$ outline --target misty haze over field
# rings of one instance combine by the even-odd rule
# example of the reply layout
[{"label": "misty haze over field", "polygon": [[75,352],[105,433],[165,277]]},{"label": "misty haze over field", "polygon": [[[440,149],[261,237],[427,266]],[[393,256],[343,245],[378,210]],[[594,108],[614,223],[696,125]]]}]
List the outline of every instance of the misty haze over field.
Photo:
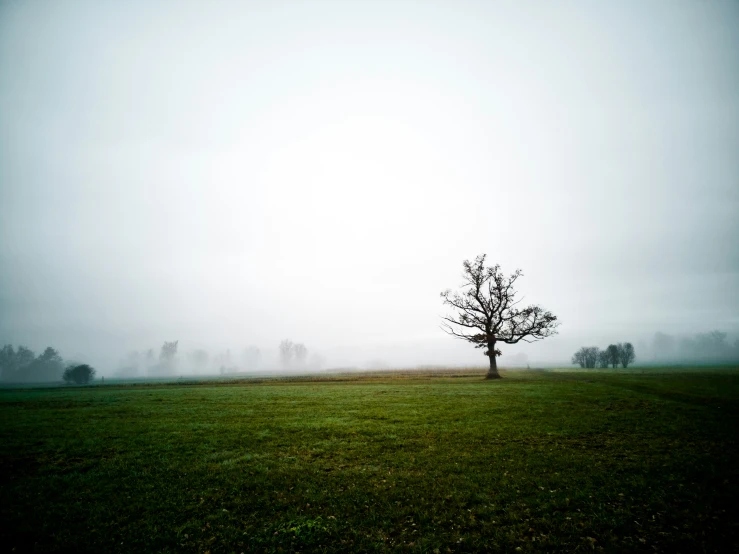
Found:
[{"label": "misty haze over field", "polygon": [[730,349],[739,335],[739,4],[735,2],[658,1],[642,2],[73,2],[0,1],[0,344],[27,345],[37,353],[52,345],[64,358],[94,364],[101,375],[112,375],[135,358],[144,373],[149,349],[158,364],[164,341],[178,341],[181,363],[195,371],[198,350],[208,352],[207,371],[228,367],[280,368],[279,343],[286,339],[306,345],[305,368],[486,364],[481,351],[440,331],[440,291],[461,285],[462,262],[484,252],[507,273],[521,267],[520,294],[557,314],[560,334],[534,344],[502,345],[500,364],[567,364],[576,348],[630,340],[639,362],[686,359],[687,352],[707,352],[700,360],[713,361],[710,331],[721,330]]}]

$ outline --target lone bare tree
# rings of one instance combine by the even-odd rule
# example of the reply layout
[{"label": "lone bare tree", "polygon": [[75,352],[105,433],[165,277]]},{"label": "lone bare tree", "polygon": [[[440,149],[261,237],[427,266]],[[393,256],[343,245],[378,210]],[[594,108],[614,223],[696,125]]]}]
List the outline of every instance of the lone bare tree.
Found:
[{"label": "lone bare tree", "polygon": [[297,362],[302,365],[305,361],[307,356],[308,351],[304,344],[298,343],[293,345],[293,351]]},{"label": "lone bare tree", "polygon": [[520,269],[506,277],[497,264],[491,267],[485,267],[486,254],[481,254],[472,262],[466,260],[462,263],[464,268],[462,290],[454,293],[450,290],[442,292],[443,303],[455,309],[456,313],[450,316],[443,317],[442,329],[449,334],[472,343],[477,348],[486,348],[484,354],[489,357],[490,366],[486,379],[500,379],[496,358],[502,354],[496,347],[497,343],[515,344],[521,341],[533,342],[556,334],[557,317],[539,306],[533,305],[523,308],[518,307],[520,300],[515,300],[516,292],[513,285],[523,274]]}]

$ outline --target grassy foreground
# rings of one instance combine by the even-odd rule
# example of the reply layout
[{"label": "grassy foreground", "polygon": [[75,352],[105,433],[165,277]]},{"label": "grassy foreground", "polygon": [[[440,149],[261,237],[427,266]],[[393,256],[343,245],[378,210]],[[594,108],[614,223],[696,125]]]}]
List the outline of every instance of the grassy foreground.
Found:
[{"label": "grassy foreground", "polygon": [[4,552],[218,552],[365,551],[460,552],[464,551],[543,552],[739,552],[739,527],[733,509],[739,500],[739,371],[628,374],[509,371],[500,382],[483,381],[480,374],[463,377],[376,377],[343,381],[123,387],[0,391],[0,504]]}]

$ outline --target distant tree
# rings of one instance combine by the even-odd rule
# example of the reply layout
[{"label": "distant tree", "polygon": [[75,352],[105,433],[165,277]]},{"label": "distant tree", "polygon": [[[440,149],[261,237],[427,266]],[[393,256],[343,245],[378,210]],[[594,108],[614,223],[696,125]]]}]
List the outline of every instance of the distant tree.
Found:
[{"label": "distant tree", "polygon": [[159,364],[158,369],[159,369],[166,373],[172,373],[176,368],[178,345],[178,341],[173,341],[169,342],[165,341],[162,346],[159,357]]},{"label": "distant tree", "polygon": [[451,316],[443,317],[442,329],[450,335],[470,342],[477,348],[485,348],[484,354],[489,358],[489,368],[486,378],[491,379],[501,378],[497,367],[497,358],[502,353],[497,347],[497,343],[515,344],[521,341],[532,342],[554,335],[558,325],[556,316],[540,307],[535,305],[519,309],[514,284],[524,273],[519,269],[509,276],[504,275],[497,264],[490,267],[485,266],[486,255],[481,254],[472,262],[467,260],[463,262],[463,278],[462,291],[454,293],[449,289],[441,293],[444,305],[450,306],[456,312]]},{"label": "distant tree", "polygon": [[575,353],[572,357],[571,362],[574,366],[579,364],[581,368],[586,368],[585,355],[585,348],[583,347]]},{"label": "distant tree", "polygon": [[282,365],[284,367],[288,366],[292,360],[294,352],[294,345],[291,340],[285,339],[280,343],[279,348],[279,354]]},{"label": "distant tree", "polygon": [[40,380],[37,376],[37,370],[39,366],[34,352],[30,349],[21,345],[14,351],[12,345],[7,345],[3,348],[2,361],[2,379],[12,381],[29,381]]},{"label": "distant tree", "polygon": [[86,364],[80,364],[82,365],[70,366],[63,372],[63,380],[69,384],[87,384],[94,379],[94,376],[96,372],[92,367]]},{"label": "distant tree", "polygon": [[17,362],[15,348],[10,344],[6,344],[0,351],[0,378],[7,381],[14,378],[17,367]]},{"label": "distant tree", "polygon": [[583,368],[595,368],[598,357],[598,347],[583,347],[573,355],[572,364],[579,364]]},{"label": "distant tree", "polygon": [[617,344],[611,344],[607,347],[606,352],[608,363],[612,365],[612,368],[616,368],[620,361],[619,350]]},{"label": "distant tree", "polygon": [[21,367],[19,373],[20,380],[25,381],[45,382],[58,381],[62,377],[63,369],[63,360],[58,351],[51,347],[47,347],[44,352],[30,362]]},{"label": "distant tree", "polygon": [[606,369],[609,367],[610,361],[610,355],[607,350],[599,350],[597,356],[597,364],[599,368]]},{"label": "distant tree", "polygon": [[51,347],[47,347],[44,351],[38,358],[44,361],[50,361],[61,362],[62,358],[57,350]]},{"label": "distant tree", "polygon": [[173,361],[177,353],[178,347],[178,341],[174,341],[170,342],[165,341],[162,346],[159,360],[165,362],[169,362]]},{"label": "distant tree", "polygon": [[293,350],[296,361],[300,364],[304,364],[307,356],[308,351],[304,344],[298,343],[293,346]]},{"label": "distant tree", "polygon": [[695,353],[698,358],[707,361],[714,361],[728,357],[730,348],[727,339],[727,333],[715,330],[705,333],[700,333],[695,335],[694,342]]},{"label": "distant tree", "polygon": [[599,350],[597,347],[587,347],[585,356],[586,358],[586,367],[591,369],[596,367],[598,354]]},{"label": "distant tree", "polygon": [[733,346],[729,343],[727,333],[718,330],[714,330],[709,332],[699,333],[692,336],[685,336],[680,338],[678,347],[679,357],[682,361],[689,361],[697,363],[719,363],[739,360],[739,341],[735,342]]},{"label": "distant tree", "polygon": [[3,379],[24,382],[43,382],[56,381],[60,379],[63,371],[63,361],[57,350],[49,346],[37,358],[32,351],[26,347],[20,345],[16,351],[12,345],[5,345],[0,351],[0,371]]},{"label": "distant tree", "polygon": [[[31,349],[21,345],[15,352],[15,355],[13,359],[8,361],[10,362],[16,380],[19,376],[19,372],[24,370],[30,366],[36,359],[36,355]],[[6,353],[11,354],[13,348],[11,345],[7,345],[11,349]]]},{"label": "distant tree", "polygon": [[34,352],[30,349],[24,346],[20,345],[16,353],[16,361],[18,369],[19,369],[32,363],[36,357]]},{"label": "distant tree", "polygon": [[627,368],[629,364],[633,363],[635,359],[635,353],[633,345],[628,342],[626,343],[618,343],[617,347],[618,349],[618,358],[623,368]]},{"label": "distant tree", "polygon": [[704,334],[707,344],[710,348],[718,351],[722,350],[728,346],[727,339],[727,333],[718,330],[714,330]]}]

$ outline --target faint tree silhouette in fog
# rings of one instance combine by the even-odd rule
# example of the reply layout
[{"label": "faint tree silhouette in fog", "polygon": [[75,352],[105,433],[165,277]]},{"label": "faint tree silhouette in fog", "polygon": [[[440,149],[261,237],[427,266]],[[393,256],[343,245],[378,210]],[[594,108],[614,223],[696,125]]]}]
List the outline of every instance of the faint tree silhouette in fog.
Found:
[{"label": "faint tree silhouette in fog", "polygon": [[609,368],[610,362],[610,356],[607,350],[599,350],[597,357],[597,364],[599,368],[605,369]]},{"label": "faint tree silhouette in fog", "polygon": [[308,351],[304,344],[298,343],[293,346],[294,355],[296,360],[300,365],[304,364],[307,356]]},{"label": "faint tree silhouette in fog", "polygon": [[679,338],[660,332],[655,334],[652,345],[654,361],[664,362],[722,363],[739,361],[739,339],[732,346],[729,342],[727,333],[717,330],[700,333],[690,336],[683,336]]},{"label": "faint tree silhouette in fog", "polygon": [[161,348],[160,357],[160,362],[172,362],[177,354],[178,346],[178,341],[174,341],[170,342],[165,341]]},{"label": "faint tree silhouette in fog", "polygon": [[[6,344],[0,351],[0,376],[3,380],[8,381],[14,380],[16,372],[19,366],[19,361],[18,356],[14,348],[11,344]],[[30,359],[33,360],[33,354]]]},{"label": "faint tree silhouette in fog", "polygon": [[618,358],[623,368],[627,368],[630,364],[634,362],[635,358],[635,351],[633,345],[629,342],[625,343],[618,343],[617,347],[618,349]]},{"label": "faint tree silhouette in fog", "polygon": [[86,364],[80,364],[82,365],[70,366],[63,372],[63,380],[69,384],[87,384],[94,379],[94,376],[96,372],[92,367]]},{"label": "faint tree silhouette in fog", "polygon": [[691,337],[683,338],[680,343],[680,347],[681,357],[685,359],[691,359],[705,363],[725,359],[730,357],[730,347],[727,341],[727,333],[716,330],[704,333],[699,333]]},{"label": "faint tree silhouette in fog", "polygon": [[178,341],[173,341],[169,342],[165,341],[161,348],[159,359],[159,369],[166,373],[170,373],[174,372],[176,368],[178,345]]},{"label": "faint tree silhouette in fog", "polygon": [[489,368],[486,378],[491,379],[500,378],[496,358],[502,354],[496,346],[498,343],[515,344],[519,342],[533,342],[556,334],[557,317],[539,306],[533,305],[522,308],[518,307],[520,300],[515,300],[516,293],[514,286],[516,282],[524,273],[519,269],[509,276],[504,275],[497,264],[490,267],[485,266],[486,255],[481,254],[472,262],[466,259],[463,263],[463,283],[460,292],[452,293],[451,289],[442,292],[443,303],[457,311],[453,315],[444,317],[443,330],[452,336],[471,342],[477,348],[485,348],[484,354],[489,358]]},{"label": "faint tree silhouette in fog", "polygon": [[294,345],[291,340],[285,339],[280,343],[279,348],[279,354],[281,363],[283,367],[287,367],[291,362],[293,357],[294,351]]},{"label": "faint tree silhouette in fog", "polygon": [[36,357],[34,352],[30,349],[26,347],[21,345],[18,349],[16,353],[16,360],[18,365],[18,369],[31,364]]},{"label": "faint tree silhouette in fog", "polygon": [[51,347],[47,347],[42,354],[37,357],[32,364],[35,375],[39,380],[48,381],[57,381],[63,375],[63,359],[57,350]]},{"label": "faint tree silhouette in fog", "polygon": [[574,364],[579,364],[583,368],[595,368],[598,358],[599,349],[596,347],[583,347],[573,355],[571,363]]}]

